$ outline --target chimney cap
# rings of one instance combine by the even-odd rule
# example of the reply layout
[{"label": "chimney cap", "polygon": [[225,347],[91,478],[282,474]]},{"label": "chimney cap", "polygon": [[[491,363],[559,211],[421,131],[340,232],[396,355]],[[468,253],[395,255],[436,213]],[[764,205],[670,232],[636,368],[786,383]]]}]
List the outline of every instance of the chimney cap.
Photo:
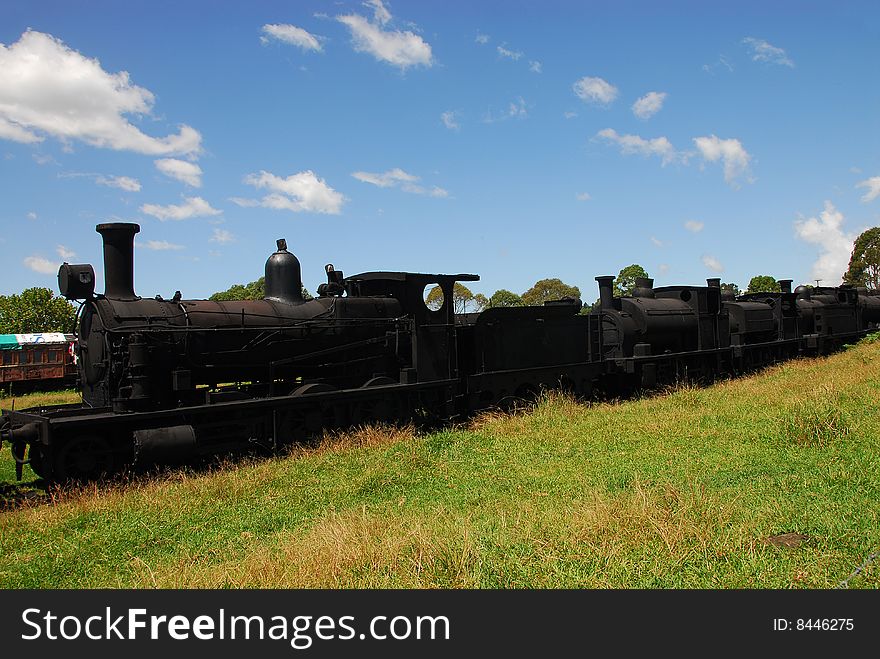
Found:
[{"label": "chimney cap", "polygon": [[109,230],[117,230],[126,229],[130,230],[134,233],[140,232],[140,225],[136,223],[116,222],[110,223],[103,223],[96,225],[96,230],[98,233]]}]

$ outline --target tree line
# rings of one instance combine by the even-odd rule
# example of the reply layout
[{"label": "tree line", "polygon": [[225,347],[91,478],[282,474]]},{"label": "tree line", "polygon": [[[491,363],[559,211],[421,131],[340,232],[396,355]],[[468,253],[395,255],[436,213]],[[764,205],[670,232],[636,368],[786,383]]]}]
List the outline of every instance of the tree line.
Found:
[{"label": "tree line", "polygon": [[[70,302],[44,287],[26,288],[21,294],[0,295],[0,334],[48,332],[73,332],[76,310]],[[499,289],[489,296],[473,292],[461,282],[454,283],[453,302],[456,313],[476,312],[491,308],[541,305],[547,301],[569,298],[581,299],[580,289],[557,278],[548,278],[537,281],[531,288],[519,294],[506,289]],[[880,226],[865,231],[856,238],[847,271],[842,276],[843,283],[875,290],[880,289]],[[245,284],[235,284],[228,289],[212,294],[209,299],[219,301],[262,299],[264,295],[264,276]],[[632,295],[637,277],[649,277],[646,270],[637,263],[621,269],[614,281],[614,295],[619,296]],[[745,292],[735,283],[722,283],[721,287],[736,294],[762,292],[780,292],[780,285],[774,277],[767,275],[757,275],[751,278]],[[436,309],[443,305],[443,297],[439,287],[434,287],[426,295],[426,305]],[[309,300],[313,297],[302,287],[303,298]],[[589,311],[591,305],[585,305],[584,311]]]}]

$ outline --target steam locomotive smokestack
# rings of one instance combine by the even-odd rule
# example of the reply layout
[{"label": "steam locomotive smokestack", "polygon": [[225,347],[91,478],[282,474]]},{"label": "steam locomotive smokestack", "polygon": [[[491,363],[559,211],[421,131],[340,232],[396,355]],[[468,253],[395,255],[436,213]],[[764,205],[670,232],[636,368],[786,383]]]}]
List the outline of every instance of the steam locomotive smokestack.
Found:
[{"label": "steam locomotive smokestack", "polygon": [[637,277],[635,281],[635,285],[631,295],[633,297],[650,298],[654,298],[655,296],[653,289],[654,280],[652,278],[642,277]]},{"label": "steam locomotive smokestack", "polygon": [[105,297],[122,300],[132,300],[137,299],[133,286],[134,237],[140,230],[139,224],[131,223],[104,223],[96,226],[96,231],[101,234],[103,241],[105,284]]},{"label": "steam locomotive smokestack", "polygon": [[707,278],[707,286],[710,288],[720,288],[721,281],[720,278]]},{"label": "steam locomotive smokestack", "polygon": [[595,278],[599,285],[600,299],[600,304],[602,309],[611,309],[613,305],[613,288],[614,276],[601,276]]},{"label": "steam locomotive smokestack", "polygon": [[792,286],[793,280],[788,279],[786,280],[779,280],[778,282],[781,288],[781,292],[785,294],[793,292],[791,286]]}]

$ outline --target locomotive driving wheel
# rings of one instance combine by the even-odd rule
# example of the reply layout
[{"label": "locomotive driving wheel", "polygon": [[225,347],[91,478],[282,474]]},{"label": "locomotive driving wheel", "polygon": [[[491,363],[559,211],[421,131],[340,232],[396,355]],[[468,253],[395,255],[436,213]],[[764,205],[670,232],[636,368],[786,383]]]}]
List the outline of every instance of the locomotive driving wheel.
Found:
[{"label": "locomotive driving wheel", "polygon": [[73,438],[64,443],[56,452],[54,462],[55,477],[59,480],[83,481],[95,480],[112,473],[115,461],[113,453],[107,441],[100,437],[91,435],[86,435]]},{"label": "locomotive driving wheel", "polygon": [[[404,406],[395,391],[385,395],[379,395],[365,399],[356,404],[353,413],[353,422],[358,423],[383,422],[392,422],[400,419],[404,411]],[[399,384],[387,376],[377,376],[364,383],[361,388],[365,389]]]},{"label": "locomotive driving wheel", "polygon": [[[324,428],[332,427],[335,423],[335,410],[332,405],[319,400],[308,406],[300,406],[288,411],[288,417],[292,432],[292,440],[301,441],[318,436]],[[337,391],[334,386],[324,383],[310,383],[299,387],[292,392],[291,396],[297,398],[312,394],[327,393]]]}]

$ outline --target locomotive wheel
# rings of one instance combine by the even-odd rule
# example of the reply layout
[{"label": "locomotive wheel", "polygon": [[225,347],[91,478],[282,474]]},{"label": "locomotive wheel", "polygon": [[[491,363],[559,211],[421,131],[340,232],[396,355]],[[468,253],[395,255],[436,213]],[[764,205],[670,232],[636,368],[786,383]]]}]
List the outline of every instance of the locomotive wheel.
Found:
[{"label": "locomotive wheel", "polygon": [[534,403],[540,396],[540,387],[531,383],[526,383],[519,386],[515,393],[515,397],[521,399],[526,402],[526,404]]},{"label": "locomotive wheel", "polygon": [[[352,420],[356,423],[367,423],[377,421],[393,422],[403,417],[404,407],[399,397],[392,394],[380,398],[376,397],[361,401],[355,405]],[[361,388],[371,388],[399,384],[388,376],[377,376],[364,383]]]},{"label": "locomotive wheel", "polygon": [[362,388],[366,388],[378,386],[385,386],[399,384],[391,378],[386,376],[378,376],[369,380],[362,385]]},{"label": "locomotive wheel", "polygon": [[292,392],[291,396],[299,397],[308,394],[332,392],[336,390],[333,386],[323,383],[311,383],[299,387]]},{"label": "locomotive wheel", "polygon": [[494,406],[503,413],[514,413],[526,409],[534,403],[534,397],[530,399],[516,394],[512,395],[506,394],[496,401]]},{"label": "locomotive wheel", "polygon": [[70,439],[57,450],[54,461],[55,473],[56,478],[60,480],[84,481],[94,480],[112,473],[114,465],[114,457],[109,445],[104,439],[96,436],[81,436]]},{"label": "locomotive wheel", "polygon": [[[320,401],[316,401],[313,407],[308,408],[300,407],[290,411],[289,417],[294,441],[301,441],[320,435],[322,429],[335,426],[335,411],[332,405],[322,405]],[[299,397],[310,394],[325,393],[336,391],[335,387],[325,383],[310,383],[299,387],[291,393],[291,397]]]}]

